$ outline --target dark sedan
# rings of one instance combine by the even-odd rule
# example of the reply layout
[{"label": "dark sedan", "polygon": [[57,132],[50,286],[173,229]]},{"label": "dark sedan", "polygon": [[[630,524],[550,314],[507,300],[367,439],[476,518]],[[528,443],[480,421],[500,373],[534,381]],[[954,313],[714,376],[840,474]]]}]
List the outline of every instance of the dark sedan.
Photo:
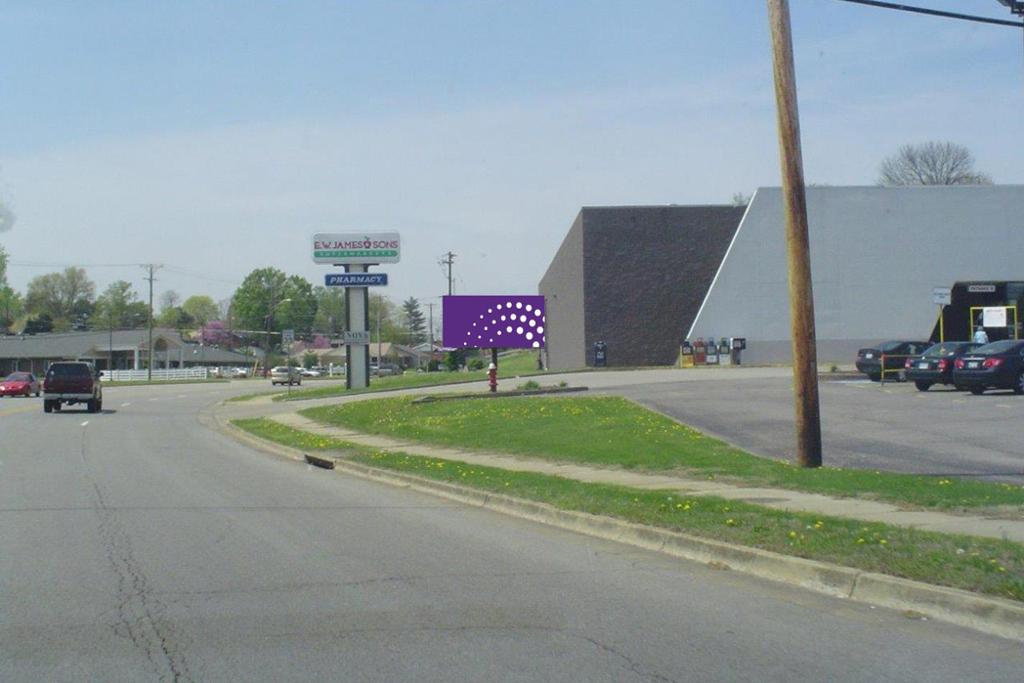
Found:
[{"label": "dark sedan", "polygon": [[968,389],[974,394],[981,394],[988,388],[1011,389],[1017,394],[1024,394],[1024,341],[1016,340],[1001,340],[980,347],[956,360],[953,375],[954,383]]},{"label": "dark sedan", "polygon": [[955,385],[952,376],[956,359],[983,345],[973,342],[954,341],[935,344],[924,351],[921,356],[909,358],[905,361],[905,376],[908,381],[913,381],[918,390],[926,391],[934,384]]},{"label": "dark sedan", "polygon": [[882,357],[885,356],[884,367],[886,375],[895,376],[903,371],[906,359],[911,356],[917,356],[930,346],[931,342],[898,340],[884,341],[875,347],[859,349],[857,358],[856,366],[859,371],[865,374],[873,381],[879,381],[882,377]]}]

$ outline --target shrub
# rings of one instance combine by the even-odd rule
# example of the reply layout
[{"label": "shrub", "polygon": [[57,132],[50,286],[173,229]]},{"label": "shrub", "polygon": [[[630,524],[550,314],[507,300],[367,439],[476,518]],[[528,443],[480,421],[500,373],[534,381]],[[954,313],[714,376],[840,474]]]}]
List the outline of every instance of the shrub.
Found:
[{"label": "shrub", "polygon": [[477,358],[469,361],[467,366],[469,370],[474,371],[480,370],[484,369],[484,360]]},{"label": "shrub", "polygon": [[533,380],[530,380],[516,387],[521,390],[534,390],[542,388],[539,383]]}]

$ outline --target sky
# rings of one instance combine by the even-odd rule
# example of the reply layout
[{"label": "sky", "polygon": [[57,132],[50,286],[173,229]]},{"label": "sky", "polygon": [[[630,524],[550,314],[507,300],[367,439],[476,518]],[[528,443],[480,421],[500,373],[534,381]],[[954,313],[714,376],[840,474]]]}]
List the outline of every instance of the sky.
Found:
[{"label": "sky", "polygon": [[[17,217],[0,241],[10,254],[9,281],[22,291],[32,277],[70,265],[85,266],[100,292],[111,280],[126,279],[145,295],[143,262],[161,264],[154,290],[226,299],[253,268],[272,266],[319,284],[332,268],[311,262],[311,234],[398,231],[402,239],[402,262],[377,269],[389,273],[388,297],[434,302],[448,289],[442,255],[453,251],[456,294],[533,293],[581,206],[729,203],[734,194],[780,184],[767,12],[763,0],[620,0],[176,2],[6,0],[0,13],[0,199]],[[1024,47],[1020,30],[907,14],[830,0],[791,0],[806,181],[834,185],[873,185],[881,160],[906,143],[945,139],[966,145],[997,183],[1024,184],[1020,113],[1024,108]],[[1010,20],[1013,16],[997,0],[914,0],[914,4]]]}]

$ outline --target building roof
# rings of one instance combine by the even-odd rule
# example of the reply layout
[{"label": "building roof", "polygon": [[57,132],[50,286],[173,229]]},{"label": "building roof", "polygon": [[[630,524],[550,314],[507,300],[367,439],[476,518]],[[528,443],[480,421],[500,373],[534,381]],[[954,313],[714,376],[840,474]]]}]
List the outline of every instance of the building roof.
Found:
[{"label": "building roof", "polygon": [[[87,331],[6,336],[0,337],[0,358],[85,358],[105,354],[110,349],[117,351],[126,351],[148,349],[148,330]],[[176,330],[155,329],[153,333],[154,345],[159,341],[163,341],[170,348],[180,348],[184,343]]]}]

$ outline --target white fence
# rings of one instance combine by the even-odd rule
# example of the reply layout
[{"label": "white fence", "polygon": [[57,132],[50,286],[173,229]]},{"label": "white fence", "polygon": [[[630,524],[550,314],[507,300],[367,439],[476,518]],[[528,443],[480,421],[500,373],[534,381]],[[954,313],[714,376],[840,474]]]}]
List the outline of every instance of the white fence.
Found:
[{"label": "white fence", "polygon": [[[154,368],[152,372],[152,380],[157,381],[197,379],[206,379],[213,376],[213,369],[204,367],[191,367],[193,368],[169,369]],[[123,370],[103,371],[102,381],[117,381],[121,382],[146,381],[150,378],[147,370]]]}]

